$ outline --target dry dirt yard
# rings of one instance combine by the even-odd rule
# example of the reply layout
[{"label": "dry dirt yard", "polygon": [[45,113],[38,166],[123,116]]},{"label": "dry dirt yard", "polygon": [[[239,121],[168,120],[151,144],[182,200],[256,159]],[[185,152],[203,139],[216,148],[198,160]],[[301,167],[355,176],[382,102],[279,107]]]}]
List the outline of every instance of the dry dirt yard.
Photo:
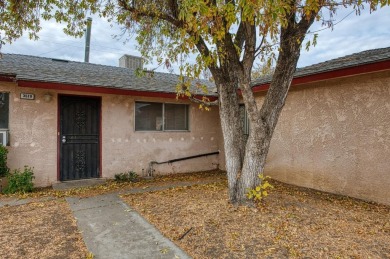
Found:
[{"label": "dry dirt yard", "polygon": [[[125,192],[135,188],[142,191],[147,191],[156,187],[171,186],[179,183],[198,184],[206,182],[219,182],[213,184],[199,185],[191,187],[178,187],[164,191],[127,195],[124,199],[184,250],[195,258],[285,258],[289,257],[334,258],[390,258],[390,207],[365,202],[341,196],[333,195],[273,182],[275,188],[259,207],[255,208],[240,207],[236,208],[228,204],[225,172],[219,171],[163,176],[152,179],[144,179],[136,183],[116,183],[112,181],[100,186],[75,189],[68,191],[54,191],[50,189],[37,190],[30,194],[15,196],[21,198],[30,198],[33,202],[23,205],[0,208],[0,258],[86,258],[88,253],[69,207],[63,197],[70,196],[87,197],[116,191]],[[52,200],[41,201],[47,197]],[[0,199],[8,197],[0,195]]]},{"label": "dry dirt yard", "polygon": [[354,199],[296,187],[272,181],[275,187],[270,194],[257,208],[235,207],[228,204],[226,183],[211,184],[188,187],[180,187],[168,190],[149,193],[126,195],[122,197],[126,202],[135,208],[164,234],[188,253],[195,258],[354,258],[390,258],[390,207],[381,205],[373,204]]},{"label": "dry dirt yard", "polygon": [[0,208],[0,258],[86,258],[88,253],[86,247],[78,230],[72,213],[67,203],[64,199],[57,199],[57,200],[34,202],[24,205],[4,207]]},{"label": "dry dirt yard", "polygon": [[136,183],[108,181],[103,185],[73,189],[62,191],[56,191],[50,188],[45,188],[37,189],[32,193],[8,195],[4,195],[0,194],[0,198],[5,200],[14,198],[21,199],[29,198],[30,203],[23,205],[0,207],[0,258],[87,258],[92,256],[87,250],[68,204],[64,198],[69,196],[86,197],[109,193],[115,191],[128,191],[135,188],[142,191],[146,191],[150,188],[175,185],[179,182],[187,184],[196,184],[202,182],[214,182],[223,181],[225,177],[223,172],[218,171],[212,171],[187,174],[178,174],[162,176],[158,176],[152,179],[141,179]]}]

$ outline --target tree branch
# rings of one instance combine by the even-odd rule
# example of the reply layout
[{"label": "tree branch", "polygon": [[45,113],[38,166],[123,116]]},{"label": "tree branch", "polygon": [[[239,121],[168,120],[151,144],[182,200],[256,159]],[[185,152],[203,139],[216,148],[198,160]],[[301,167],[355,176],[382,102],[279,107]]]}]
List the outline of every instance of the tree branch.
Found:
[{"label": "tree branch", "polygon": [[[247,21],[242,23],[243,24],[245,41],[244,52],[242,62],[242,67],[243,73],[240,82],[240,88],[245,106],[248,116],[249,120],[253,123],[258,120],[258,107],[250,84],[252,67],[255,59],[256,49],[256,27],[254,23],[248,22]],[[264,36],[262,40],[264,42]]]},{"label": "tree branch", "polygon": [[125,10],[135,15],[136,15],[137,18],[141,17],[156,18],[166,21],[179,28],[184,28],[184,26],[183,22],[168,14],[162,12],[158,13],[153,12],[149,11],[142,11],[128,4],[128,1],[124,0],[118,0],[118,5]]},{"label": "tree branch", "polygon": [[250,75],[255,57],[256,43],[256,25],[248,22],[244,22],[244,33],[246,41],[245,42],[243,59],[242,61],[244,72],[244,80],[247,79],[250,81],[251,78]]},{"label": "tree branch", "polygon": [[[152,18],[157,18],[165,21],[171,24],[176,27],[184,30],[190,35],[198,39],[195,43],[196,47],[202,56],[207,57],[211,56],[211,53],[206,43],[202,37],[192,30],[185,27],[185,23],[178,19],[178,6],[171,3],[170,6],[173,15],[177,16],[175,17],[170,15],[162,12],[156,13],[158,12],[146,11],[142,11],[136,8],[135,5],[129,5],[126,0],[118,0],[119,6],[124,10],[133,14],[137,18],[143,17]],[[217,102],[209,102],[205,100],[201,100],[193,97],[191,92],[190,100],[207,106],[216,105],[219,103]],[[220,77],[220,72],[215,64],[209,64],[208,66],[214,77]]]},{"label": "tree branch", "polygon": [[244,36],[244,29],[243,22],[241,22],[238,27],[235,39],[234,44],[239,47],[240,51],[242,50],[243,45],[245,41]]},{"label": "tree branch", "polygon": [[[305,35],[307,31],[313,22],[318,13],[319,12],[311,11],[309,15],[303,14],[302,18],[299,22],[298,24],[298,28],[299,30],[304,32],[304,36]],[[321,6],[318,8],[320,9],[323,7]]]},{"label": "tree branch", "polygon": [[[203,56],[207,57],[211,56],[211,54],[209,48],[208,49],[207,45],[204,40],[200,35],[199,38],[197,42],[195,44],[198,50]],[[218,73],[218,69],[216,65],[214,64],[210,64],[209,67],[210,70],[213,75],[216,76]]]},{"label": "tree branch", "polygon": [[191,96],[190,95],[189,100],[195,103],[204,104],[202,105],[209,106],[217,106],[218,104],[218,99],[214,101],[211,101],[201,100],[195,97]]},{"label": "tree branch", "polygon": [[[185,23],[178,19],[178,14],[174,17],[168,14],[162,12],[158,13],[149,11],[142,11],[128,4],[128,1],[124,0],[118,0],[119,6],[125,10],[137,16],[137,18],[142,17],[154,18],[158,18],[167,22],[178,28],[183,29],[190,35],[199,39],[195,44],[198,50],[203,56],[208,57],[212,55],[209,49],[202,36],[198,35],[192,30],[185,27]],[[217,69],[216,65],[210,64],[209,68],[212,73],[217,73]],[[173,13],[178,12],[178,9],[173,9],[174,7],[173,6],[171,10]],[[175,8],[179,8],[176,5]]]},{"label": "tree branch", "polygon": [[265,41],[265,35],[263,35],[263,36],[258,47],[255,49],[255,57],[256,57],[262,52],[259,50],[263,49],[262,47]]}]

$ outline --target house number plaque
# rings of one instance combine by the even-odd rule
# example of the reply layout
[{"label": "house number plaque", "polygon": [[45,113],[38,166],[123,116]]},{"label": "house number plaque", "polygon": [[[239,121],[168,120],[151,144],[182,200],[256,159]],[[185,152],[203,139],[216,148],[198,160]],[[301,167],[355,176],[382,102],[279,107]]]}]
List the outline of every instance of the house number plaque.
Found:
[{"label": "house number plaque", "polygon": [[35,94],[29,93],[21,93],[20,95],[20,99],[33,100],[35,99]]}]

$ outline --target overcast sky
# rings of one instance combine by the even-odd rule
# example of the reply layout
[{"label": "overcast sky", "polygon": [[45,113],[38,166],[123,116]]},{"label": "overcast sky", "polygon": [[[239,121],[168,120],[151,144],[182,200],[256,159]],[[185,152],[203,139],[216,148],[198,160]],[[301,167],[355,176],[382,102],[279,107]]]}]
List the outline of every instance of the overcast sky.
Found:
[{"label": "overcast sky", "polygon": [[[352,9],[346,9],[338,12],[337,16],[334,17],[335,21],[335,25],[333,30],[321,26],[319,22],[314,24],[310,29],[312,31],[322,30],[318,32],[319,37],[316,46],[311,48],[308,53],[303,47],[301,52],[301,56],[298,67],[306,66],[342,56],[370,49],[386,47],[390,47],[390,8],[386,7],[370,14],[368,9],[363,10],[360,16],[356,16]],[[3,46],[2,53],[12,53],[64,59],[76,61],[84,61],[85,38],[78,39],[65,35],[62,30],[63,26],[59,25],[54,22],[44,22],[42,25],[43,29],[39,34],[40,39],[37,41],[30,41],[27,36],[24,36],[12,44]],[[124,45],[124,39],[113,39],[112,36],[120,32],[119,27],[111,27],[110,24],[98,18],[94,18],[92,26],[90,61],[92,63],[117,66],[119,58],[124,54],[139,55],[139,53],[136,49],[136,41],[132,39]],[[157,71],[164,72],[169,72],[161,66]],[[157,65],[151,65],[147,68],[153,68]]]}]

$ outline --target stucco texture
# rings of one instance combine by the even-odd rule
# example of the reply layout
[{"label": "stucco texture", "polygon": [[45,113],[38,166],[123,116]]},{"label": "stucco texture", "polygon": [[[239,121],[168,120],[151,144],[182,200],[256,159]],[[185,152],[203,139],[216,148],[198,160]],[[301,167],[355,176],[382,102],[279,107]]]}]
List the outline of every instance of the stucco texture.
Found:
[{"label": "stucco texture", "polygon": [[[290,91],[273,137],[266,165],[265,172],[273,178],[287,183],[350,196],[386,204],[390,203],[390,71],[323,81],[297,86]],[[139,174],[146,174],[150,161],[163,161],[222,150],[223,144],[217,106],[209,112],[202,111],[193,103],[190,108],[190,132],[138,132],[134,130],[134,104],[136,100],[174,103],[179,102],[174,99],[144,98],[140,97],[50,90],[19,87],[14,83],[0,82],[0,91],[10,92],[10,141],[8,165],[12,169],[21,168],[25,165],[34,167],[36,186],[46,186],[58,181],[57,174],[58,94],[69,94],[102,97],[102,177],[111,178],[117,173],[133,170]],[[198,171],[224,167],[224,152],[219,155],[215,155],[178,162],[172,164],[154,165],[155,174]],[[20,92],[35,94],[35,100],[20,100]],[[46,92],[53,94],[53,100],[47,103],[42,99]],[[259,103],[263,102],[264,92],[256,95]]]},{"label": "stucco texture", "polygon": [[[197,105],[192,104],[190,108],[190,130],[185,132],[138,132],[134,130],[134,104],[136,100],[159,102],[180,103],[174,99],[149,98],[103,94],[50,90],[31,88],[19,87],[14,83],[0,82],[0,92],[10,92],[10,110],[9,119],[10,141],[8,160],[8,165],[11,169],[22,168],[25,164],[34,168],[35,178],[34,182],[36,186],[48,186],[58,181],[57,171],[58,113],[58,94],[65,94],[87,96],[102,96],[102,178],[112,178],[115,174],[132,170],[141,175],[146,173],[150,161],[164,162],[163,161],[212,152],[219,150],[220,130],[217,107],[209,112],[199,110]],[[218,168],[218,154],[169,164],[154,166],[154,174],[161,174],[207,170]],[[21,92],[35,94],[35,100],[20,100]],[[49,102],[43,101],[44,95],[49,92],[54,98]]]},{"label": "stucco texture", "polygon": [[[37,186],[46,186],[57,180],[57,96],[53,96],[53,100],[48,103],[43,101],[43,97],[47,90],[18,88],[15,83],[10,83],[0,82],[0,91],[9,92],[9,120],[10,142],[8,158],[8,165],[11,169],[22,168],[26,165],[34,168],[35,182]],[[20,99],[20,93],[35,93],[35,100],[28,100]]]},{"label": "stucco texture", "polygon": [[[170,103],[179,103],[173,99],[168,99],[154,100],[150,98],[136,98],[127,96],[107,95],[103,97],[102,107],[103,133],[103,169],[107,177],[111,177],[116,173],[128,170],[133,170],[140,174],[146,174],[151,161],[164,162],[169,160],[218,151],[219,149],[220,129],[217,109],[213,109],[209,112],[200,110],[197,105],[193,104],[190,106],[189,117],[190,130],[182,132],[178,131],[157,132],[139,131],[134,131],[134,101],[156,101]],[[181,161],[170,164],[154,165],[153,168],[157,174],[188,172],[203,170],[208,170],[218,168],[218,155],[213,155],[205,157]]]},{"label": "stucco texture", "polygon": [[[278,180],[292,184],[345,195],[390,205],[390,71],[330,80],[293,87],[288,96],[273,137],[269,154],[266,161],[265,173]],[[263,102],[264,94],[260,94],[256,97],[259,103]]]}]

